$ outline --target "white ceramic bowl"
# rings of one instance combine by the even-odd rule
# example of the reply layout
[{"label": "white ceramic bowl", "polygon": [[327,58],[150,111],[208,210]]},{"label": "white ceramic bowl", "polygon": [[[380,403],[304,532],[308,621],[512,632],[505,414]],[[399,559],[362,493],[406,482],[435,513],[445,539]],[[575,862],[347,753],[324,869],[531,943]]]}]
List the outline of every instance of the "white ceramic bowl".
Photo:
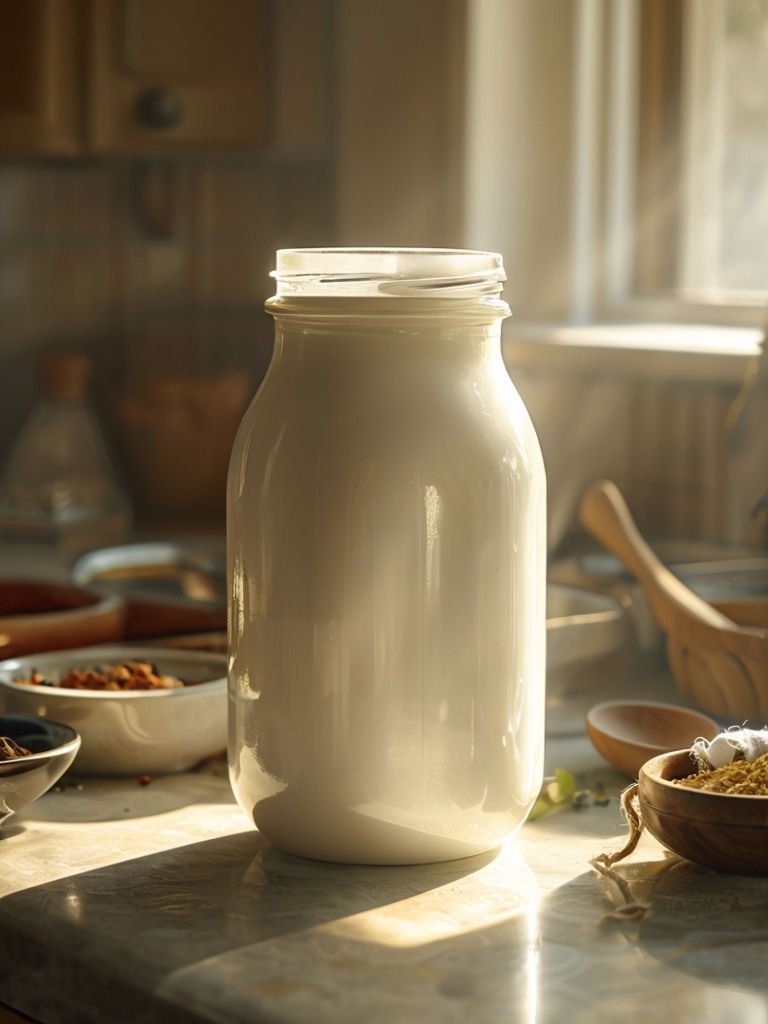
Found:
[{"label": "white ceramic bowl", "polygon": [[[83,742],[72,769],[75,775],[121,776],[162,774],[189,770],[205,758],[225,750],[227,741],[227,706],[226,657],[217,654],[132,645],[101,645],[8,659],[0,663],[0,709],[3,713],[35,716],[63,723],[77,730]],[[68,689],[14,682],[20,678],[29,678],[34,669],[55,685],[71,669],[117,664],[127,661],[151,661],[161,674],[172,675],[190,684],[180,688],[123,692]]]},{"label": "white ceramic bowl", "polygon": [[0,715],[0,736],[8,737],[31,752],[26,756],[0,761],[0,824],[38,798],[54,785],[71,765],[78,751],[81,741],[76,731],[60,723],[15,715]]}]

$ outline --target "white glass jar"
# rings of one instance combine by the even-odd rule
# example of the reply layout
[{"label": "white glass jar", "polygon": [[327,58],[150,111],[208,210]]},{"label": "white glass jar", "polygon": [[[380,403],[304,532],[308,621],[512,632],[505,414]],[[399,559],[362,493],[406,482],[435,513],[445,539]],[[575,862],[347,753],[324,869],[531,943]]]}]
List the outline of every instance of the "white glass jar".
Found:
[{"label": "white glass jar", "polygon": [[541,453],[530,419],[505,369],[500,350],[500,324],[509,311],[500,294],[505,272],[496,253],[425,249],[279,250],[276,270],[277,294],[266,303],[277,328],[273,359],[235,440],[228,483],[230,778],[239,803],[268,840],[286,852],[340,862],[395,864],[453,859],[493,849],[521,825],[541,785],[544,741],[545,637],[545,479]]}]

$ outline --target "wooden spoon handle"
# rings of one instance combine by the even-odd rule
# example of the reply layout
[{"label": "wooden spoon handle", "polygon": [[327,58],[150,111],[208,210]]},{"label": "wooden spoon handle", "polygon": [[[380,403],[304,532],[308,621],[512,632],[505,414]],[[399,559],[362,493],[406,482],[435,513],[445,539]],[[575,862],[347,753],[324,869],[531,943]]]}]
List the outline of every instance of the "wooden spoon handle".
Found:
[{"label": "wooden spoon handle", "polygon": [[662,627],[667,630],[674,625],[680,614],[693,615],[702,622],[717,627],[734,627],[732,622],[687,587],[663,565],[641,535],[618,487],[610,481],[602,480],[590,485],[582,497],[578,517],[587,530],[617,557],[639,580],[647,590],[657,619]]}]

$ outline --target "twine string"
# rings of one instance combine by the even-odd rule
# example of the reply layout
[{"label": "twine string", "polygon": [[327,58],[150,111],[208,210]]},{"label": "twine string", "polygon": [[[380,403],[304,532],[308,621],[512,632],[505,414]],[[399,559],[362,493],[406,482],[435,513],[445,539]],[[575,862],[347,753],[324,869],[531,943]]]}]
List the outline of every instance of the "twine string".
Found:
[{"label": "twine string", "polygon": [[611,854],[603,853],[588,862],[609,884],[609,891],[614,904],[613,909],[605,914],[606,918],[637,922],[641,921],[650,913],[650,904],[637,899],[628,880],[615,869],[615,865],[630,855],[636,848],[643,831],[643,823],[640,814],[638,792],[639,788],[637,782],[621,793],[621,806],[629,826],[629,835],[626,843],[620,850]]}]

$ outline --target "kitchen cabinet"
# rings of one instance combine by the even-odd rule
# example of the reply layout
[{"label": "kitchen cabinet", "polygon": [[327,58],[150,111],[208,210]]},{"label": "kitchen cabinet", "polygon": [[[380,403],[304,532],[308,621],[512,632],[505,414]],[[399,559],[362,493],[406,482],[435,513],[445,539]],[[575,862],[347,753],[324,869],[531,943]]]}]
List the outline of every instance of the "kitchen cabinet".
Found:
[{"label": "kitchen cabinet", "polygon": [[197,0],[192,4],[187,0],[89,0],[90,43],[87,56],[86,126],[88,150],[100,154],[216,146],[261,144],[267,140],[267,9],[262,0]]},{"label": "kitchen cabinet", "polygon": [[0,153],[25,155],[45,153],[56,156],[76,155],[82,144],[78,103],[80,57],[78,35],[78,0],[0,0]]},{"label": "kitchen cabinet", "polygon": [[0,0],[0,154],[24,156],[49,156],[171,153],[193,149],[263,145],[269,137],[269,0],[194,0],[71,0]]}]

